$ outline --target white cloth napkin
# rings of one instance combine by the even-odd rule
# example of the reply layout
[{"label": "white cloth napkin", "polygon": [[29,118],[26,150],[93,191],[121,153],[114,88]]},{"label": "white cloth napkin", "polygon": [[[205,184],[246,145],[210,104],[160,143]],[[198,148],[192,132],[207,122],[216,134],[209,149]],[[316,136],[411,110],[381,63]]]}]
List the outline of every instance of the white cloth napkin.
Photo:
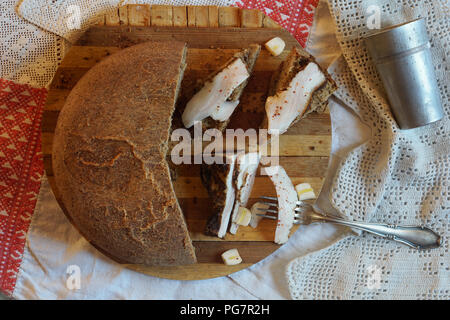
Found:
[{"label": "white cloth napkin", "polygon": [[[212,299],[291,299],[285,274],[286,265],[295,258],[328,246],[345,234],[344,230],[328,224],[301,227],[291,238],[287,244],[262,261],[247,269],[228,276],[214,279],[195,281],[180,281],[155,278],[129,270],[102,255],[86,242],[72,226],[59,208],[47,182],[44,178],[29,232],[20,273],[18,275],[14,297],[21,299]],[[318,202],[321,208],[325,210],[332,209],[328,200],[329,187],[340,159],[347,151],[368,139],[369,133],[367,126],[363,125],[351,110],[332,100],[330,106],[333,130],[332,154],[328,176]],[[340,57],[339,47],[334,38],[334,28],[326,4],[320,3],[307,49],[316,56],[322,65],[327,66]],[[80,271],[80,289],[74,289],[70,281],[75,269]]]}]

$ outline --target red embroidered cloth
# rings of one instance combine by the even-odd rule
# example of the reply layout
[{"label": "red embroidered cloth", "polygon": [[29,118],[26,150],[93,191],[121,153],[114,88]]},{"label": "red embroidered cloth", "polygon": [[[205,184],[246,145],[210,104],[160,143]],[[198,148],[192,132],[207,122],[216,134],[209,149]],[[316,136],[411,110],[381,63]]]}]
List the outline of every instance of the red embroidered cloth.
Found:
[{"label": "red embroidered cloth", "polygon": [[[40,180],[43,173],[43,165],[41,147],[40,125],[47,92],[46,88],[33,88],[27,85],[22,85],[0,78],[0,290],[11,296],[14,289],[18,272],[21,264],[27,233],[34,210],[40,186]],[[259,9],[289,31],[299,42],[304,47],[306,43],[309,29],[313,22],[314,10],[318,4],[318,0],[287,0],[273,1],[263,0],[259,1],[243,0],[236,3],[240,8]]]},{"label": "red embroidered cloth", "polygon": [[40,185],[40,181],[43,171],[43,165],[41,147],[40,127],[42,111],[47,93],[46,88],[38,89],[24,85],[20,85],[7,80],[0,79],[0,288],[7,293],[11,293],[14,288],[16,276],[19,269],[27,233]]}]

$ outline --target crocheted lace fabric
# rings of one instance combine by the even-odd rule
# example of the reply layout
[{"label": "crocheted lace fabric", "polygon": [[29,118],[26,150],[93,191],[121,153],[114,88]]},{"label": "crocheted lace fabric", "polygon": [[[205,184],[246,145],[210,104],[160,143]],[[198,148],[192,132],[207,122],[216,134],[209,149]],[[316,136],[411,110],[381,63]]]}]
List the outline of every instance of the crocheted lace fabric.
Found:
[{"label": "crocheted lace fabric", "polygon": [[333,66],[333,76],[339,86],[337,96],[358,114],[365,123],[371,127],[372,135],[370,140],[349,153],[341,163],[332,185],[331,201],[343,216],[349,219],[403,225],[425,225],[443,236],[442,246],[438,249],[419,251],[389,240],[367,234],[349,236],[322,250],[294,260],[286,267],[290,293],[294,299],[450,299],[450,272],[449,245],[446,237],[449,233],[450,191],[450,141],[449,100],[450,66],[448,46],[450,42],[450,27],[449,8],[439,1],[427,0],[377,1],[383,27],[425,16],[430,39],[432,56],[445,115],[443,120],[425,127],[408,130],[399,130],[391,114],[380,79],[361,39],[369,31],[366,27],[367,11],[374,1],[358,0],[329,0],[329,8],[336,25],[336,36],[344,57]]},{"label": "crocheted lace fabric", "polygon": [[2,0],[0,3],[0,37],[2,40],[0,43],[0,53],[1,57],[0,68],[0,78],[8,79],[18,83],[25,83],[35,87],[43,87],[51,80],[56,71],[57,67],[65,53],[66,43],[63,39],[36,26],[24,22],[22,18],[18,16],[15,10],[17,2],[17,0]]}]

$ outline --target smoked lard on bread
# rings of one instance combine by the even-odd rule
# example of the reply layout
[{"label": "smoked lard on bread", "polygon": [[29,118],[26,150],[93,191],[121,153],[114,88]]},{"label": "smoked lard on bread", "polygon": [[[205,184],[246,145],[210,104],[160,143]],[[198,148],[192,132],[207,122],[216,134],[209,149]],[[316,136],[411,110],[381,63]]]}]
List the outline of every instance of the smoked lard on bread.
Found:
[{"label": "smoked lard on bread", "polygon": [[327,71],[319,66],[312,55],[303,50],[293,47],[286,60],[282,62],[279,68],[273,75],[265,106],[266,112],[266,116],[261,127],[268,129],[268,134],[283,134],[293,125],[311,112],[323,112],[327,106],[327,100],[337,88],[336,84]]},{"label": "smoked lard on bread", "polygon": [[174,191],[166,158],[171,120],[185,66],[186,47],[183,42],[148,42],[124,49],[108,57],[90,69],[72,90],[59,116],[53,143],[53,167],[59,201],[70,219],[84,237],[100,250],[120,262],[158,266],[181,265],[195,263],[196,257],[183,215]]},{"label": "smoked lard on bread", "polygon": [[252,73],[257,59],[261,50],[261,46],[257,44],[253,44],[248,47],[238,52],[230,59],[218,70],[209,75],[205,81],[200,84],[195,93],[188,102],[182,114],[182,120],[185,127],[188,128],[192,127],[196,121],[202,121],[202,128],[205,130],[214,128],[220,131],[224,131],[230,121],[231,116],[239,104],[239,100],[247,84]]},{"label": "smoked lard on bread", "polygon": [[210,198],[213,200],[213,213],[207,221],[205,228],[205,234],[221,238],[225,237],[228,227],[236,197],[236,193],[234,181],[234,175],[237,157],[234,153],[229,155],[223,155],[224,162],[220,164],[215,163],[210,165],[202,164],[200,173],[202,183],[206,189]]}]

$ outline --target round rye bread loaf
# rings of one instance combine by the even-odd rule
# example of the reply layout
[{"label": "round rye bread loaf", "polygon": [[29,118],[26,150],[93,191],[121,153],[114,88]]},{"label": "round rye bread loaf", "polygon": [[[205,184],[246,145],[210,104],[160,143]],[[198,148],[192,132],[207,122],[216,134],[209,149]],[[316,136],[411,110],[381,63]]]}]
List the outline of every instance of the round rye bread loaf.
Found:
[{"label": "round rye bread loaf", "polygon": [[172,184],[166,157],[172,117],[185,65],[186,46],[183,42],[148,42],[124,49],[106,58],[89,70],[72,90],[59,116],[53,143],[52,161],[59,202],[68,217],[84,237],[102,252],[119,262],[157,266],[181,265],[195,263],[196,259],[193,246],[179,205]]}]

